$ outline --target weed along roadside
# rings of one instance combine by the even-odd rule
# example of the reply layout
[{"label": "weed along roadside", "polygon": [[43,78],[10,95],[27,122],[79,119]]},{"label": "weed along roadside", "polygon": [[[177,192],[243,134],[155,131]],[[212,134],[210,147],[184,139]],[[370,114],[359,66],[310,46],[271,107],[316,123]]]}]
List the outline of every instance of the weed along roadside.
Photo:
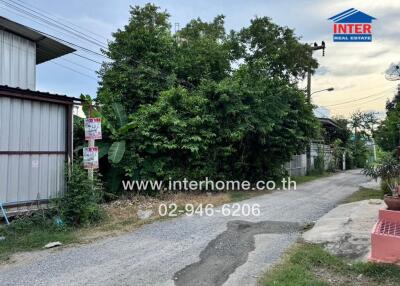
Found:
[{"label": "weed along roadside", "polygon": [[[91,183],[83,169],[79,167],[73,171],[73,178],[70,182],[71,192],[62,199],[54,201],[54,205],[49,209],[43,209],[37,212],[24,214],[13,218],[10,227],[0,225],[0,236],[5,238],[0,243],[0,259],[3,263],[16,253],[43,249],[47,243],[58,241],[64,246],[89,243],[99,239],[132,231],[144,225],[162,219],[175,218],[167,216],[160,216],[159,211],[160,205],[170,206],[172,203],[176,203],[178,208],[184,210],[186,205],[191,204],[195,208],[208,205],[215,207],[230,203],[239,202],[253,197],[260,196],[273,192],[272,190],[262,191],[235,191],[215,193],[194,192],[189,194],[181,192],[165,194],[161,196],[153,197],[137,195],[129,196],[107,203],[103,203],[96,207],[95,202],[99,199],[91,196]],[[325,173],[320,176],[312,176],[296,177],[292,179],[300,184],[312,181],[330,175]],[[60,224],[56,221],[60,216],[69,218]],[[97,179],[97,193],[101,191],[102,186]],[[93,205],[87,208],[92,199]]]},{"label": "weed along roadside", "polygon": [[396,285],[400,283],[400,267],[395,265],[371,263],[367,261],[367,255],[370,251],[371,242],[369,238],[375,221],[378,216],[378,210],[383,207],[383,200],[385,193],[378,184],[367,183],[368,188],[362,186],[359,190],[343,200],[342,204],[324,216],[312,227],[304,230],[303,236],[305,240],[301,239],[285,253],[280,263],[267,270],[260,280],[260,285]]},{"label": "weed along roadside", "polygon": [[389,12],[400,10],[400,3],[368,3],[339,7],[324,4],[312,5],[303,0],[281,3],[263,0],[253,6],[243,1],[189,1],[183,5],[177,1],[158,1],[131,5],[98,0],[95,5],[84,0],[78,8],[69,2],[42,0],[35,4],[22,0],[0,0],[0,285],[48,285],[227,286],[258,285],[400,285],[397,264],[400,258],[400,88],[390,84],[400,80],[400,64],[397,58],[397,38],[389,32],[395,19]]},{"label": "weed along roadside", "polygon": [[335,256],[327,252],[320,246],[301,242],[291,248],[285,255],[281,263],[277,265],[266,273],[264,278],[261,280],[260,285],[270,286],[271,285],[359,285],[377,286],[384,285],[398,285],[400,282],[400,272],[398,267],[390,265],[356,262],[349,262],[344,259]]}]

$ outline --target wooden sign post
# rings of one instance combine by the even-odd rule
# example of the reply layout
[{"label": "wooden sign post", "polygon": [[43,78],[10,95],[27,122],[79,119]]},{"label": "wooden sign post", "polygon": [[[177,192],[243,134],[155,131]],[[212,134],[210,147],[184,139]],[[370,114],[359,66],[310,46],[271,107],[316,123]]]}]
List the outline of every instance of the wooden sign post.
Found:
[{"label": "wooden sign post", "polygon": [[84,162],[84,168],[88,170],[88,175],[89,179],[93,181],[93,171],[99,167],[98,158],[98,147],[95,146],[95,140],[102,139],[101,118],[92,118],[92,105],[89,108],[89,118],[84,119],[85,140],[88,140],[88,147],[83,148]]}]

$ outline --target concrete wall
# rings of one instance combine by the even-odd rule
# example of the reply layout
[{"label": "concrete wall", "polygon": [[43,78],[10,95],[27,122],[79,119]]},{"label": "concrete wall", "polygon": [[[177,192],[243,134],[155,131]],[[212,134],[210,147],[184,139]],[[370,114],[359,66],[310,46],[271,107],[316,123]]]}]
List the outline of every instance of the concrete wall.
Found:
[{"label": "concrete wall", "polygon": [[[306,154],[301,154],[293,156],[291,161],[285,164],[284,167],[288,172],[290,176],[302,176],[306,175],[307,171],[307,161]],[[316,158],[320,154],[324,156],[324,165],[326,171],[329,168],[330,164],[333,159],[332,152],[330,146],[321,144],[311,143],[311,170],[315,169],[314,168],[314,163]]]},{"label": "concrete wall", "polygon": [[36,80],[36,44],[33,42],[8,32],[0,30],[0,85],[6,85],[12,87],[17,87],[25,89],[35,90],[36,86],[35,84]]}]

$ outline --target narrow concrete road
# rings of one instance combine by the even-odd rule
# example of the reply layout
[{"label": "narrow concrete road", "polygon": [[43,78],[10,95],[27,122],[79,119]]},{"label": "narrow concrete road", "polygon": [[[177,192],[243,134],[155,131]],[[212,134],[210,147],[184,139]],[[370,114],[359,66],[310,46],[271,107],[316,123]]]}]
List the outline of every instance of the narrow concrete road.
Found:
[{"label": "narrow concrete road", "polygon": [[358,171],[349,171],[301,185],[296,191],[279,191],[244,201],[240,204],[260,204],[261,215],[248,217],[226,217],[220,214],[211,217],[203,216],[185,217],[153,223],[133,232],[117,237],[109,238],[86,245],[44,252],[21,263],[0,266],[0,285],[136,285],[185,285],[189,286],[202,285],[255,285],[257,280],[270,265],[278,261],[282,254],[299,237],[302,224],[316,220],[331,209],[344,198],[357,190],[359,185],[368,180]]}]

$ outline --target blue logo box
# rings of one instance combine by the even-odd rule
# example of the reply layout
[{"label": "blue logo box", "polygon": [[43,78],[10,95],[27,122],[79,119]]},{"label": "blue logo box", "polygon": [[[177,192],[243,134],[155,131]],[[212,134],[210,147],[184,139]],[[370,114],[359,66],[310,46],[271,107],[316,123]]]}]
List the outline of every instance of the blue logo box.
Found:
[{"label": "blue logo box", "polygon": [[334,34],[333,37],[333,41],[336,42],[371,42],[372,40],[372,35],[370,34]]}]

